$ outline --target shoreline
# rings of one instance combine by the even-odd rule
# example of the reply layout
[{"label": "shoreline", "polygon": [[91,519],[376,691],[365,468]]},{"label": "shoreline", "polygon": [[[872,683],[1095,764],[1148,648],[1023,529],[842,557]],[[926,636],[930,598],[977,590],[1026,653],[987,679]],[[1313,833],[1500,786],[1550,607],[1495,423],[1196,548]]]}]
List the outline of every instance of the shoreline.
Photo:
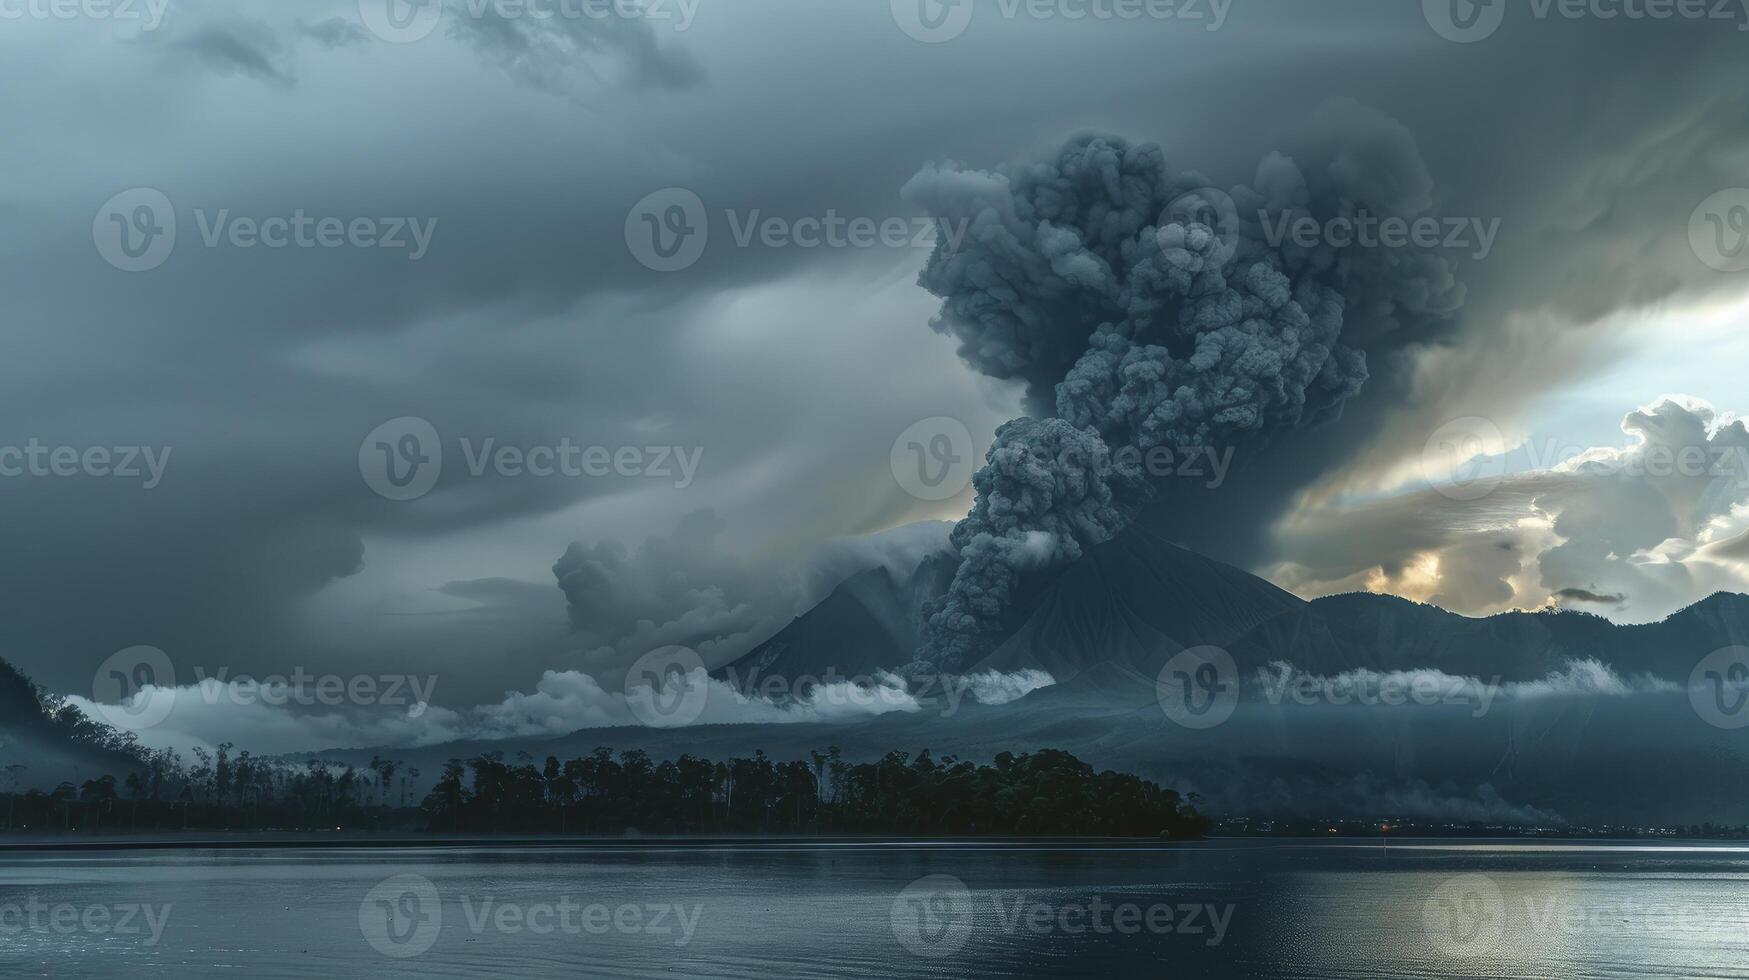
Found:
[{"label": "shoreline", "polygon": [[37,852],[219,850],[380,850],[483,849],[665,850],[875,850],[882,849],[1016,851],[1065,850],[1183,851],[1220,848],[1224,846],[1350,848],[1374,850],[1467,848],[1479,845],[1557,849],[1653,847],[1658,849],[1727,850],[1749,848],[1749,842],[1698,838],[1567,836],[1454,836],[1356,837],[1230,835],[1177,841],[1142,838],[978,838],[869,836],[865,837],[631,836],[380,836],[289,832],[282,834],[251,834],[156,837],[121,836],[74,839],[65,836],[0,838],[0,855]]}]

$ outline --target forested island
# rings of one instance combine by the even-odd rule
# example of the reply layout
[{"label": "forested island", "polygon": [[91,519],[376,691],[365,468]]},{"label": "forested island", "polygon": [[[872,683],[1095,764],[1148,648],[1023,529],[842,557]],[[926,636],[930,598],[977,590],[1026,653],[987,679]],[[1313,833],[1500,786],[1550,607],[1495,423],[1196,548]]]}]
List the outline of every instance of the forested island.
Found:
[{"label": "forested island", "polygon": [[[655,760],[640,750],[615,754],[606,747],[569,761],[490,752],[447,762],[424,797],[420,770],[378,756],[362,768],[318,757],[262,758],[224,742],[212,751],[196,748],[190,761],[173,751],[144,749],[132,736],[91,720],[66,700],[38,687],[0,660],[0,828],[20,832],[287,831],[341,830],[487,834],[671,834],[1067,836],[1189,839],[1202,836],[1211,825],[1188,798],[1137,776],[1096,769],[1066,752],[1000,753],[989,763],[895,751],[874,762],[847,762],[836,747],[809,753],[806,759],[776,760],[757,750],[750,758]],[[104,775],[60,782],[53,789],[31,788],[33,746],[54,746]]]}]

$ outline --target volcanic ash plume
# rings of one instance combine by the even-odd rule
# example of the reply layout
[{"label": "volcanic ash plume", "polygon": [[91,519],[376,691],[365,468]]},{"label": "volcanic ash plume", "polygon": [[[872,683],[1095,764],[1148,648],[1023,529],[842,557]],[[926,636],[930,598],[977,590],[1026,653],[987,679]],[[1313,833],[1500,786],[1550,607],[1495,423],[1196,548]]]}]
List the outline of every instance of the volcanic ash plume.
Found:
[{"label": "volcanic ash plume", "polygon": [[1310,247],[1290,231],[1305,219],[1414,220],[1432,209],[1432,182],[1407,130],[1382,115],[1347,101],[1328,104],[1316,113],[1311,151],[1299,161],[1275,152],[1259,164],[1253,185],[1220,191],[1198,174],[1169,172],[1161,148],[1097,134],[1072,139],[1051,159],[980,172],[950,164],[926,167],[906,185],[905,196],[942,220],[968,223],[961,246],[939,243],[919,281],[944,301],[934,327],[960,340],[960,355],[986,375],[1025,382],[1031,417],[1005,424],[976,480],[977,503],[951,535],[961,563],[948,594],[930,605],[921,659],[938,669],[958,670],[990,648],[1023,576],[1066,563],[1127,527],[1152,494],[1141,463],[1149,450],[1249,446],[1336,412],[1368,379],[1365,349],[1413,337],[1457,310],[1463,296],[1450,260],[1428,249],[1319,241]]}]

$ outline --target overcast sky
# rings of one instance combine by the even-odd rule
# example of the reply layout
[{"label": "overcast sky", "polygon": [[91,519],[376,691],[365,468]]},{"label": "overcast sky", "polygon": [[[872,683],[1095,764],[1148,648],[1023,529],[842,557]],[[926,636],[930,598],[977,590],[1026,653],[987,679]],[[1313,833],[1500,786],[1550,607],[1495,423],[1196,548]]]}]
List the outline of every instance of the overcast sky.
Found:
[{"label": "overcast sky", "polygon": [[[0,288],[5,297],[0,446],[41,452],[0,457],[0,502],[0,653],[52,689],[85,692],[104,658],[140,643],[169,651],[185,684],[196,672],[438,673],[438,701],[462,706],[533,688],[544,670],[589,670],[663,638],[709,634],[728,652],[783,624],[847,572],[881,560],[901,567],[944,539],[941,525],[852,540],[967,512],[970,490],[939,500],[895,477],[894,441],[923,419],[957,419],[980,455],[998,424],[1024,412],[1021,386],[979,374],[931,324],[941,300],[916,285],[936,233],[899,191],[927,163],[988,168],[1041,155],[1089,128],[1161,145],[1172,165],[1237,185],[1332,98],[1348,98],[1400,122],[1424,158],[1436,210],[1498,231],[1461,263],[1466,299],[1444,334],[1395,353],[1339,420],[1252,459],[1180,539],[1309,596],[1364,587],[1399,592],[1474,614],[1559,601],[1625,620],[1655,618],[1720,588],[1744,589],[1746,479],[1651,474],[1632,465],[1642,440],[1736,456],[1749,305],[1749,260],[1733,262],[1749,228],[1749,181],[1749,13],[1728,20],[1567,18],[1513,6],[1492,35],[1464,42],[1433,4],[1286,0],[1160,5],[1138,19],[1063,16],[1112,4],[919,6],[873,0],[667,0],[632,18],[573,0],[549,18],[457,2],[435,23],[396,20],[375,0],[142,0],[120,13],[0,0]],[[1503,458],[1472,463],[1455,489],[1432,446],[1453,432]],[[410,465],[433,434],[444,455],[433,485],[383,483],[386,462]],[[669,234],[703,214],[702,252],[659,255],[644,214]],[[833,216],[888,232],[805,247]],[[611,587],[557,577],[554,566],[619,570]],[[590,472],[533,476],[570,446]],[[138,448],[137,476],[99,474]],[[1605,476],[1574,463],[1581,453],[1619,465]],[[770,238],[752,224],[774,216],[788,230]]]}]

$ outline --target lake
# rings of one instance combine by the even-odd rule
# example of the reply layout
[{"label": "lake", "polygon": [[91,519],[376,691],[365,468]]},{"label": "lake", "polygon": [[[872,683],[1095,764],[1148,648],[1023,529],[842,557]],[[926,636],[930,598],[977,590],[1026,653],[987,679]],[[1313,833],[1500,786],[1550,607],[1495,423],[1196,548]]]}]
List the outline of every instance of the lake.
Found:
[{"label": "lake", "polygon": [[1185,977],[1749,977],[1749,848],[1706,845],[1432,841],[1392,842],[1221,840],[1176,846],[866,842],[823,844],[117,850],[0,852],[0,975],[68,978],[381,977],[972,977],[1112,974]]}]

